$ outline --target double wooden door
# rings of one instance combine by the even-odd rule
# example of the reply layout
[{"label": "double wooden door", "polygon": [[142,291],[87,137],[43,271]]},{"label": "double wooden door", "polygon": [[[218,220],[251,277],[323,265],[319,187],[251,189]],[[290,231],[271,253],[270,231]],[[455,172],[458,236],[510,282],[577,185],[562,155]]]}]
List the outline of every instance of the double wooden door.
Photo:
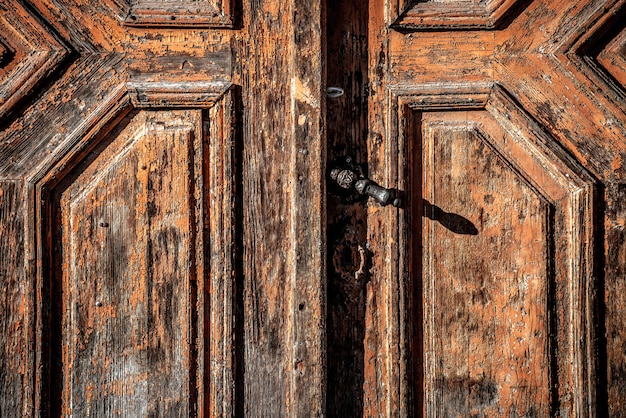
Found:
[{"label": "double wooden door", "polygon": [[[623,312],[626,268],[626,8],[623,0],[425,0],[316,1],[126,0],[2,0],[0,34],[0,416],[572,416],[617,416],[626,413],[626,316]],[[398,206],[387,206],[334,186],[328,172],[347,159],[367,177],[394,193]]]}]

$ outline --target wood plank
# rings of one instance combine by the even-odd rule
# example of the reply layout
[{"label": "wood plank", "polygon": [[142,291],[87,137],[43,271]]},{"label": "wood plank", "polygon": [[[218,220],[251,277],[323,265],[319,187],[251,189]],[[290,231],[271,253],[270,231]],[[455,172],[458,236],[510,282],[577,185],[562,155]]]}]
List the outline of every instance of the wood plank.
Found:
[{"label": "wood plank", "polygon": [[27,326],[26,312],[27,286],[24,259],[25,254],[24,241],[24,216],[25,212],[22,181],[1,180],[0,185],[0,344],[0,363],[2,371],[0,375],[0,386],[2,393],[0,397],[0,416],[17,416],[26,410],[30,401],[29,397],[32,393],[25,381],[25,377],[29,363],[27,355],[29,351],[24,336]]},{"label": "wood plank", "polygon": [[243,363],[244,367],[241,414],[248,416],[274,416],[321,415],[324,410],[324,330],[323,325],[325,292],[324,249],[319,237],[324,233],[323,201],[324,197],[322,125],[320,121],[322,108],[321,6],[318,2],[295,0],[280,3],[271,0],[243,3],[243,30],[236,51],[235,83],[247,86],[242,90],[243,120],[242,181],[243,211],[241,220],[243,227]]},{"label": "wood plank", "polygon": [[322,54],[324,43],[324,2],[299,0],[293,4],[293,28],[291,102],[294,112],[291,123],[292,140],[291,151],[291,177],[292,181],[291,212],[291,237],[293,241],[294,271],[294,289],[289,308],[291,312],[291,361],[294,369],[291,382],[290,416],[321,416],[325,414],[327,400],[326,377],[326,363],[327,359],[325,339],[326,299],[326,244],[323,239],[326,228],[326,178],[325,174],[326,158],[326,141],[324,115],[325,60]]},{"label": "wood plank", "polygon": [[415,2],[408,6],[393,24],[394,28],[402,30],[446,30],[469,29],[494,29],[500,26],[504,17],[511,12],[514,7],[521,2],[517,0],[460,1],[456,0],[446,0]]},{"label": "wood plank", "polygon": [[215,28],[224,27],[232,27],[234,18],[231,13],[232,5],[232,0],[193,0],[189,1],[163,0],[133,0],[129,13],[125,20],[125,24],[131,26],[153,27],[157,26],[176,27],[192,27],[196,28],[209,27]]},{"label": "wood plank", "polygon": [[[363,389],[364,393],[364,416],[398,416],[411,415],[407,378],[406,361],[401,360],[405,348],[401,343],[405,324],[400,303],[407,288],[399,285],[398,278],[403,265],[396,261],[400,248],[398,215],[401,210],[390,207],[383,207],[371,201],[366,205],[367,215],[366,253],[370,258],[366,261],[365,270],[369,278],[365,292],[366,307],[365,316],[364,353],[365,372]],[[393,34],[389,26],[386,1],[372,1],[368,10],[368,77],[369,83],[367,121],[367,157],[368,177],[384,187],[397,188],[402,180],[397,159],[400,154],[399,141],[390,140],[389,87],[393,84],[394,48]]]},{"label": "wood plank", "polygon": [[210,109],[205,111],[204,150],[196,164],[204,167],[204,174],[196,178],[196,201],[202,201],[202,211],[196,211],[196,224],[202,227],[204,234],[198,231],[196,248],[208,248],[208,259],[204,260],[203,254],[196,252],[198,277],[209,277],[197,283],[198,301],[208,300],[204,303],[197,303],[197,321],[198,373],[204,376],[205,384],[198,386],[199,405],[204,405],[204,409],[199,409],[199,416],[218,417],[234,417],[242,400],[238,398],[240,392],[236,386],[241,383],[241,375],[244,371],[240,348],[243,323],[240,318],[241,310],[241,278],[239,249],[240,239],[237,224],[237,201],[238,173],[236,165],[235,98],[233,92],[228,92]]},{"label": "wood plank", "polygon": [[623,349],[626,345],[626,317],[623,312],[626,301],[626,184],[621,183],[609,186],[607,193],[609,201],[607,208],[607,220],[604,231],[607,246],[604,296],[606,301],[606,360],[608,372],[606,377],[607,389],[607,408],[610,416],[618,416],[624,413],[626,398],[626,354]]},{"label": "wood plank", "polygon": [[415,84],[416,79],[422,84],[431,83],[435,85],[439,83],[466,83],[491,81],[493,73],[494,34],[490,32],[475,31],[467,32],[427,32],[416,34],[405,34],[393,31],[389,33],[390,49],[388,59],[390,63],[391,83],[400,85],[407,84]]},{"label": "wood plank", "polygon": [[51,153],[64,147],[76,131],[81,131],[88,127],[91,118],[102,114],[106,110],[102,108],[118,100],[120,87],[123,78],[120,61],[122,57],[116,54],[95,55],[95,53],[77,61],[68,69],[64,78],[50,85],[44,97],[13,120],[4,120],[6,124],[0,134],[3,146],[0,150],[0,160],[8,162],[0,167],[0,175],[4,178],[18,178],[31,175],[35,168],[49,158]]}]

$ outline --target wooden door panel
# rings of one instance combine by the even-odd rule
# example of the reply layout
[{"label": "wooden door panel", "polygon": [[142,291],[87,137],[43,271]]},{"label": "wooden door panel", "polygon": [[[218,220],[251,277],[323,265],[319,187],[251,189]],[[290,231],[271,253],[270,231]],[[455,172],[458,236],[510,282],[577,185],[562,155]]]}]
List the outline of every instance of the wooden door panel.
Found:
[{"label": "wooden door panel", "polygon": [[471,122],[469,112],[425,112],[422,119],[424,220],[422,227],[422,262],[424,342],[426,408],[428,416],[449,416],[473,414],[516,416],[534,415],[545,416],[550,414],[550,388],[554,386],[551,377],[550,329],[548,301],[548,289],[553,278],[548,265],[552,226],[551,206],[528,182],[494,151],[480,128]]},{"label": "wooden door panel", "polygon": [[[338,4],[311,0],[102,0],[6,0],[0,7],[0,317],[0,416],[146,414],[166,416],[386,416],[505,415],[619,416],[626,405],[624,299],[626,260],[626,146],[624,76],[625,0],[376,0]],[[325,164],[327,153],[331,161],[351,153],[372,180],[395,191],[403,203],[400,208],[382,207],[371,200],[326,201]],[[339,100],[324,100],[325,81],[345,91]]]},{"label": "wooden door panel", "polygon": [[[123,412],[139,415],[148,410],[162,415],[215,416],[323,413],[323,246],[321,242],[324,203],[322,121],[321,3],[306,1],[130,1],[20,0],[0,6],[6,12],[0,17],[1,93],[13,102],[0,102],[0,176],[5,196],[20,195],[1,202],[1,231],[17,231],[15,239],[1,241],[2,257],[16,257],[0,280],[7,288],[2,339],[2,392],[14,396],[2,404],[2,415],[48,416],[71,410],[77,415]],[[140,166],[144,158],[165,176],[158,179]]]},{"label": "wooden door panel", "polygon": [[203,170],[192,150],[202,149],[202,129],[201,110],[189,112],[139,112],[118,132],[112,132],[102,141],[105,146],[92,161],[83,161],[53,193],[52,201],[58,212],[54,217],[53,240],[61,246],[50,258],[58,263],[52,282],[58,310],[51,320],[53,329],[60,329],[60,341],[52,346],[53,356],[63,358],[63,367],[56,379],[62,379],[61,393],[52,395],[51,399],[61,399],[63,415],[106,416],[128,413],[135,415],[175,416],[188,415],[194,401],[198,375],[194,338],[206,338],[190,328],[196,323],[199,278],[196,263],[197,231],[195,213],[195,175]]},{"label": "wooden door panel", "polygon": [[22,407],[23,400],[27,392],[22,381],[26,356],[24,352],[24,311],[26,307],[24,302],[28,291],[24,284],[24,239],[23,230],[25,222],[25,215],[22,204],[23,188],[21,182],[2,180],[0,184],[0,284],[0,312],[2,312],[2,329],[0,333],[0,356],[1,362],[0,385],[2,392],[0,399],[0,416],[17,416]]},{"label": "wooden door panel", "polygon": [[[368,140],[368,172],[376,182],[406,193],[407,206],[399,211],[370,204],[367,215],[368,242],[372,251],[371,282],[367,294],[366,317],[373,318],[371,330],[366,330],[366,342],[376,341],[371,358],[382,359],[365,379],[364,394],[379,404],[372,411],[400,409],[400,415],[437,416],[450,413],[495,415],[531,413],[571,416],[601,416],[620,410],[625,391],[618,381],[623,365],[620,308],[622,252],[623,211],[624,143],[625,138],[621,50],[624,26],[624,2],[619,0],[579,1],[443,2],[380,1],[370,8]],[[472,298],[485,276],[494,278],[492,298]],[[515,386],[503,370],[513,367],[522,384]],[[484,201],[492,185],[505,200]],[[381,380],[390,384],[372,394],[368,390]],[[501,374],[492,387],[484,373]],[[486,228],[485,215],[496,224]],[[497,328],[503,320],[511,326]],[[520,372],[529,365],[530,373]]]},{"label": "wooden door panel", "polygon": [[39,309],[38,333],[32,342],[40,353],[41,374],[35,375],[37,407],[44,414],[109,416],[121,413],[164,416],[229,415],[234,409],[234,238],[232,216],[234,212],[233,105],[231,93],[227,92],[208,109],[154,110],[132,109],[132,94],[122,93],[115,106],[99,118],[99,124],[77,139],[72,148],[55,155],[31,181],[35,190],[31,223],[42,229],[34,238],[38,280],[35,306]]}]

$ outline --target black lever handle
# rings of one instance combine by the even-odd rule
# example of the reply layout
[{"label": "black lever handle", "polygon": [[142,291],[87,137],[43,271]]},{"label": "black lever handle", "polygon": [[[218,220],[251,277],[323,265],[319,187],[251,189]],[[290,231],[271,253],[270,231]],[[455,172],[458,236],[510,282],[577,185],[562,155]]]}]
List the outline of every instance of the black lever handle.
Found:
[{"label": "black lever handle", "polygon": [[346,165],[344,166],[333,168],[330,173],[330,177],[333,182],[343,189],[356,191],[358,194],[370,196],[384,206],[390,204],[396,207],[400,207],[401,203],[394,190],[385,188],[379,185],[373,181],[363,176],[359,167],[353,165],[351,157],[345,157]]}]

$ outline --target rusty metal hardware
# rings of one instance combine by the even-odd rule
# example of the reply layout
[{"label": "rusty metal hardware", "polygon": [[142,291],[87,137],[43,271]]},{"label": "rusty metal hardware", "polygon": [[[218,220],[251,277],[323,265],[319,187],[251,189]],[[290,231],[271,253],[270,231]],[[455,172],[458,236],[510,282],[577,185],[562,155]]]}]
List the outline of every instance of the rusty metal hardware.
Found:
[{"label": "rusty metal hardware", "polygon": [[330,179],[340,188],[346,191],[354,191],[360,195],[365,196],[369,196],[373,198],[379,203],[384,206],[391,204],[396,207],[400,207],[401,203],[400,199],[396,194],[395,190],[385,188],[364,176],[362,170],[358,165],[354,164],[352,157],[345,157],[343,163],[331,169],[330,174]]}]

